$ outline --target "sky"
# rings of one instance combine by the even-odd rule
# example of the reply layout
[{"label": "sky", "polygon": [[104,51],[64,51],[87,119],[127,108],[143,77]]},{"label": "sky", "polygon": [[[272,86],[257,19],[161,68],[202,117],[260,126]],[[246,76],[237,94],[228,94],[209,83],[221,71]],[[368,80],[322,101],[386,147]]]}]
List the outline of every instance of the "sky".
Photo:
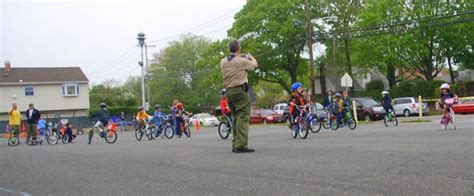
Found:
[{"label": "sky", "polygon": [[146,34],[146,41],[163,40],[148,44],[156,46],[148,48],[148,55],[151,59],[152,54],[165,46],[167,42],[178,39],[181,34],[189,32],[199,35],[204,35],[214,40],[227,37],[226,31],[233,24],[233,16],[245,5],[245,0],[127,0],[0,0],[0,63],[10,59],[12,67],[62,67],[79,66],[85,72],[91,83],[99,83],[107,79],[116,79],[123,82],[129,75],[140,75],[140,67],[136,64],[140,59],[137,37],[137,33],[141,31]]}]

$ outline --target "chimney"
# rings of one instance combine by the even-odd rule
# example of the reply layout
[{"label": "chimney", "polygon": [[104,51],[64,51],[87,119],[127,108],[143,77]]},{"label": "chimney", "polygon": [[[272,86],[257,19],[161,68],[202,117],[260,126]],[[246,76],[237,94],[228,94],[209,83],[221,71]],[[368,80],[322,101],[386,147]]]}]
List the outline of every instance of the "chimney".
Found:
[{"label": "chimney", "polygon": [[5,62],[4,77],[8,77],[8,75],[11,70],[11,64],[9,60],[6,60]]}]

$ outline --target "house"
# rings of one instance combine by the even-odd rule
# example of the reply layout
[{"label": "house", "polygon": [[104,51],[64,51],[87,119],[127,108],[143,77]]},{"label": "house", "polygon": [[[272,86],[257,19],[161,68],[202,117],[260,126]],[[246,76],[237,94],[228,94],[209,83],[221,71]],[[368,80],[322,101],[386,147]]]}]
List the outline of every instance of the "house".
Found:
[{"label": "house", "polygon": [[[472,69],[465,69],[463,70],[458,70],[454,71],[454,77],[456,82],[473,81],[474,81],[474,70]],[[441,80],[447,82],[447,83],[451,83],[451,75],[450,77],[449,69],[444,69],[438,74],[437,79],[437,80]]]},{"label": "house", "polygon": [[88,116],[89,104],[89,82],[82,70],[78,67],[43,67],[39,68],[27,67],[12,68],[9,62],[5,62],[5,67],[0,68],[0,130],[3,130],[5,125],[8,120],[8,112],[11,108],[11,103],[16,103],[22,113],[27,110],[29,103],[33,103],[36,108],[40,110],[42,114],[42,118],[46,118],[51,119],[83,117]]}]

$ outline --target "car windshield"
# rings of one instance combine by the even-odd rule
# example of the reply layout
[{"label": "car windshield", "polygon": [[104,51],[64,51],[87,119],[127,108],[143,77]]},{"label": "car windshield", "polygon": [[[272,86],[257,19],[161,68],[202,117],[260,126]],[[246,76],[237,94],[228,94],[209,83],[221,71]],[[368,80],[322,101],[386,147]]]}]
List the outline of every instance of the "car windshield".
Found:
[{"label": "car windshield", "polygon": [[202,113],[200,117],[203,118],[208,118],[213,117],[209,114],[207,113],[203,114]]},{"label": "car windshield", "polygon": [[377,106],[381,105],[372,99],[361,99],[360,101],[362,104],[363,105],[367,107]]},{"label": "car windshield", "polygon": [[265,115],[272,115],[274,112],[275,111],[269,110],[262,110],[258,113]]}]

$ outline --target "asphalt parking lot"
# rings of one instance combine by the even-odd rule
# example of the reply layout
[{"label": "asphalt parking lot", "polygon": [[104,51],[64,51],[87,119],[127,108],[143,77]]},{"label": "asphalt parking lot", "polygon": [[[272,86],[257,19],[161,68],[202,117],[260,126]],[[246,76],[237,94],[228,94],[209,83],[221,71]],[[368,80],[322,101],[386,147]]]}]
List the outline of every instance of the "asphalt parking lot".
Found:
[{"label": "asphalt parking lot", "polygon": [[251,127],[249,145],[257,151],[251,154],[235,154],[231,152],[231,140],[220,140],[215,127],[202,128],[198,133],[193,129],[192,138],[146,140],[136,141],[132,132],[119,132],[118,141],[114,144],[107,144],[96,135],[91,145],[87,145],[87,136],[81,136],[72,144],[28,146],[23,143],[15,147],[8,147],[5,138],[0,139],[0,195],[259,195],[373,195],[377,194],[400,195],[474,195],[474,115],[458,116],[458,130],[441,130],[437,119],[427,123],[402,123],[397,127],[386,128],[381,121],[361,125],[354,131],[344,128],[338,131],[324,130],[317,134],[310,134],[306,140],[292,139],[288,127],[277,125]]}]

